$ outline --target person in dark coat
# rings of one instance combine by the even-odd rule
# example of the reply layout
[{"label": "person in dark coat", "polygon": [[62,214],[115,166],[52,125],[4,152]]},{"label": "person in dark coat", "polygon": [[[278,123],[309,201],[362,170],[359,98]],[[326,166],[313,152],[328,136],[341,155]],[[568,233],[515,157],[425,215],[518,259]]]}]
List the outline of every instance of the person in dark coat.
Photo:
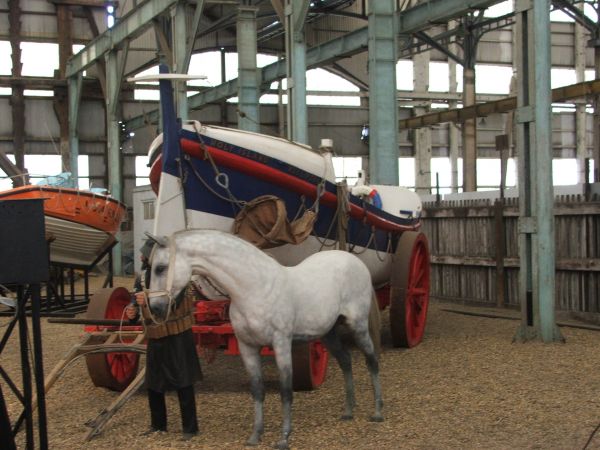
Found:
[{"label": "person in dark coat", "polygon": [[181,415],[183,436],[184,440],[189,440],[198,433],[194,387],[194,383],[203,378],[197,354],[192,330],[194,301],[188,288],[165,323],[155,324],[151,319],[143,289],[149,286],[151,267],[149,261],[153,245],[152,241],[148,240],[140,250],[144,277],[137,277],[134,287],[136,304],[130,304],[125,311],[130,321],[137,321],[141,315],[147,340],[146,369],[146,382],[151,418],[150,433],[167,430],[167,417],[165,399],[165,392],[175,390],[178,396]]}]

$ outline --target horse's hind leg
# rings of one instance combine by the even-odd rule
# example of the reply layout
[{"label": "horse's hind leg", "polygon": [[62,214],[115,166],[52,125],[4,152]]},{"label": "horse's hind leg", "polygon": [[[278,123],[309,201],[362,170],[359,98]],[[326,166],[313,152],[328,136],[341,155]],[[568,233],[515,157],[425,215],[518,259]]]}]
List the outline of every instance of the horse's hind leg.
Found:
[{"label": "horse's hind leg", "polygon": [[275,360],[279,374],[279,391],[281,395],[281,406],[283,419],[281,429],[281,439],[275,447],[279,449],[289,449],[288,440],[292,431],[292,403],[294,399],[294,393],[292,379],[292,336],[280,335],[274,338],[272,343],[275,354]]},{"label": "horse's hind leg", "polygon": [[276,444],[276,448],[281,449],[289,449],[288,440],[292,430],[291,419],[292,416],[291,411],[293,399],[292,344],[291,337],[285,336],[275,338],[272,345],[274,350],[276,363],[279,371],[280,381],[280,391],[282,407],[282,414],[283,418],[282,425],[282,436],[280,441]]},{"label": "horse's hind leg", "polygon": [[254,401],[254,419],[253,432],[245,444],[252,446],[257,445],[260,441],[264,430],[263,419],[263,404],[265,396],[260,355],[260,348],[249,346],[238,339],[239,348],[241,356],[247,372],[250,377],[251,394]]},{"label": "horse's hind leg", "polygon": [[370,421],[380,422],[383,421],[382,411],[383,403],[381,391],[381,386],[379,378],[379,367],[377,355],[371,338],[368,331],[368,327],[365,323],[365,327],[356,328],[353,330],[356,344],[365,356],[366,363],[371,377],[375,401],[375,411]]},{"label": "horse's hind leg", "polygon": [[326,335],[322,337],[322,341],[326,346],[328,350],[336,359],[344,375],[345,389],[345,408],[342,416],[342,420],[351,420],[353,417],[353,409],[355,405],[355,400],[351,360],[351,355],[348,349],[345,347],[336,331],[336,327],[333,327]]}]

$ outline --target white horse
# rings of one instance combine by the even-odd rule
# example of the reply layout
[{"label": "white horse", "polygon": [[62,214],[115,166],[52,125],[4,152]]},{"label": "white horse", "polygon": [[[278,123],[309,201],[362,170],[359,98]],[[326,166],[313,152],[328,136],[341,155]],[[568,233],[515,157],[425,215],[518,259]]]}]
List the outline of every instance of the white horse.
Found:
[{"label": "white horse", "polygon": [[263,432],[263,402],[265,398],[260,356],[262,346],[269,346],[273,348],[280,375],[280,389],[283,413],[282,438],[277,444],[277,448],[288,448],[288,439],[291,432],[292,378],[292,341],[320,339],[337,360],[344,374],[346,395],[343,419],[352,419],[355,402],[350,353],[339,337],[337,325],[344,324],[351,330],[356,344],[365,356],[374,391],[375,409],[371,421],[382,421],[382,399],[377,355],[369,331],[369,318],[373,292],[370,274],[366,266],[355,256],[346,252],[334,250],[314,254],[295,267],[286,267],[249,243],[233,235],[213,230],[179,231],[169,239],[159,238],[151,259],[152,269],[148,302],[155,315],[164,318],[194,273],[206,276],[213,280],[228,293],[231,299],[230,316],[245,368],[249,374],[255,414],[253,431],[246,445],[258,445]]}]

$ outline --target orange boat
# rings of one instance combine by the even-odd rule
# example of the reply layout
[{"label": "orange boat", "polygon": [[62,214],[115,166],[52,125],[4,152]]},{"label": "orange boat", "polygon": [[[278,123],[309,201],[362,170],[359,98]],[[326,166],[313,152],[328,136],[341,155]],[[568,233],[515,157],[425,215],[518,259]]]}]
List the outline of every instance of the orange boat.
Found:
[{"label": "orange boat", "polygon": [[0,192],[0,200],[29,199],[44,199],[44,208],[46,232],[51,234],[54,239],[50,246],[50,262],[58,264],[88,267],[94,263],[114,242],[121,223],[125,217],[126,209],[124,204],[108,196],[78,189],[40,185],[29,185]]}]

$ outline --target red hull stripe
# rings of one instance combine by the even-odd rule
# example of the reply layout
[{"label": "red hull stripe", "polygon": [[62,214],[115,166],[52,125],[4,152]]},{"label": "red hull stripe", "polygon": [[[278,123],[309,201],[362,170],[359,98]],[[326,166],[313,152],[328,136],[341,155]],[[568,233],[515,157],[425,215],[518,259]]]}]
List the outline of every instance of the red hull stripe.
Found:
[{"label": "red hull stripe", "polygon": [[[184,152],[195,158],[205,159],[203,147],[207,149],[215,163],[232,169],[248,175],[254,176],[264,181],[278,185],[314,199],[317,194],[317,187],[313,184],[286,173],[282,172],[267,165],[228,152],[211,146],[202,145],[197,142],[186,139],[181,139],[181,146]],[[350,214],[354,219],[363,220],[378,229],[393,232],[399,232],[414,229],[418,227],[403,226],[380,217],[354,204],[350,204]],[[321,198],[321,203],[334,209],[337,205],[337,196],[329,192],[324,192]]]}]

